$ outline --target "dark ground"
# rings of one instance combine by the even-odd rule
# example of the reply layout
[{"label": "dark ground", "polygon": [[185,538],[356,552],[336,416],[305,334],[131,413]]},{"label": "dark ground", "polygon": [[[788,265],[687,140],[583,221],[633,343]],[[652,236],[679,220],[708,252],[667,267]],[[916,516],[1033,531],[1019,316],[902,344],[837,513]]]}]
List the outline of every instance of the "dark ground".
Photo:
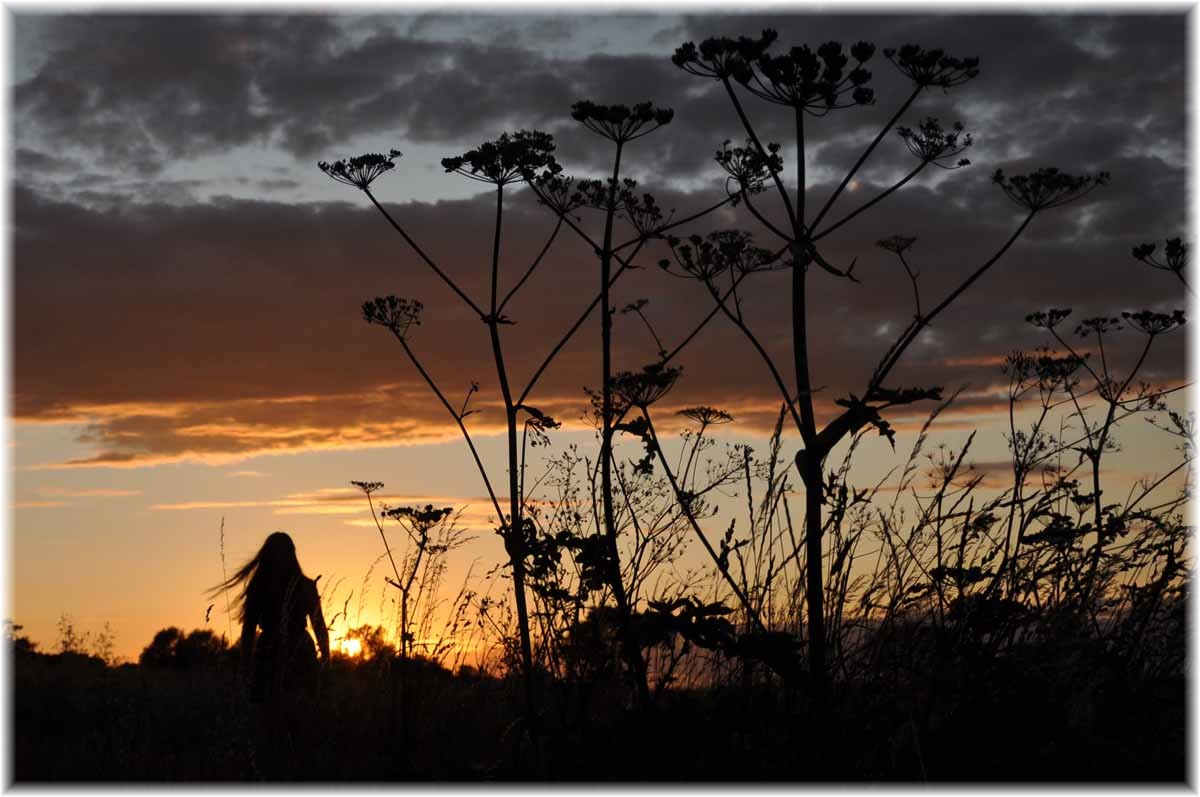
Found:
[{"label": "dark ground", "polygon": [[[547,686],[543,725],[545,777],[555,781],[809,781],[865,782],[1124,781],[1182,782],[1185,778],[1185,683],[1180,679],[1134,683],[1102,675],[1065,677],[1062,668],[1044,661],[1008,659],[958,672],[938,672],[926,685],[909,687],[879,681],[839,690],[833,722],[815,723],[800,695],[764,686],[664,694],[648,715],[627,709],[622,688],[595,686],[588,697],[560,685]],[[393,710],[391,673],[379,666],[336,663],[314,701],[297,706],[282,769],[273,773],[254,743],[255,715],[227,663],[182,669],[105,666],[90,656],[22,654],[13,657],[14,776],[17,782],[246,781],[275,778],[325,782],[417,780],[472,781],[538,779],[539,771],[514,707],[521,705],[515,683],[454,674],[431,666],[410,669],[408,731]]]}]

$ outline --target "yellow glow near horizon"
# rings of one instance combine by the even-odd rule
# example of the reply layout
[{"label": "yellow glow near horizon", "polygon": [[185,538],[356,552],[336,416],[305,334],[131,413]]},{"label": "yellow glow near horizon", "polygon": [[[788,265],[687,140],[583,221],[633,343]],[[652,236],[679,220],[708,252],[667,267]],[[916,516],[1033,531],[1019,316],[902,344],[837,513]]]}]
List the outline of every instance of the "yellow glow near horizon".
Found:
[{"label": "yellow glow near horizon", "polygon": [[362,645],[360,640],[351,638],[349,639],[343,639],[340,643],[339,648],[342,655],[349,657],[358,657],[362,655]]}]

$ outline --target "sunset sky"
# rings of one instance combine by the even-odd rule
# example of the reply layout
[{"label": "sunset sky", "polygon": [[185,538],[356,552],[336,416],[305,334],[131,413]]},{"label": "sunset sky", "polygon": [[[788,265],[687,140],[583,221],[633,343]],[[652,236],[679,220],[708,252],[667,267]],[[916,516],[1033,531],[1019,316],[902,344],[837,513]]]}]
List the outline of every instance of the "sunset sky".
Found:
[{"label": "sunset sky", "polygon": [[[611,152],[570,118],[572,102],[652,102],[675,109],[674,123],[631,146],[627,173],[680,216],[724,197],[724,178],[711,157],[724,140],[745,138],[719,86],[677,70],[669,56],[681,42],[776,28],[782,45],[866,39],[882,48],[912,42],[980,59],[981,77],[949,93],[928,90],[901,123],[961,120],[974,138],[968,169],[926,172],[872,212],[830,236],[826,254],[839,263],[858,258],[859,285],[812,274],[811,329],[820,411],[861,385],[911,311],[908,280],[876,239],[913,234],[924,295],[938,298],[996,250],[1021,213],[989,180],[996,167],[1017,174],[1050,164],[1074,173],[1111,172],[1111,184],[1079,203],[1043,215],[997,266],[921,338],[896,374],[902,385],[968,386],[938,427],[952,445],[981,428],[973,458],[980,468],[1005,460],[1003,354],[1049,342],[1022,319],[1043,307],[1073,307],[1075,318],[1187,306],[1180,283],[1131,259],[1131,247],[1186,232],[1186,23],[1179,9],[1151,16],[859,15],[784,16],[475,15],[73,15],[19,12],[11,18],[12,404],[11,603],[9,613],[44,649],[53,647],[62,613],[87,632],[111,623],[119,653],[133,659],[160,627],[205,627],[206,591],[222,578],[218,531],[223,517],[228,570],[247,559],[273,529],[292,532],[305,571],[357,585],[382,549],[354,480],[382,480],[386,502],[460,506],[479,540],[456,554],[452,580],[502,561],[477,474],[454,426],[388,334],[361,321],[362,300],[389,293],[420,299],[427,310],[412,345],[456,401],[479,382],[470,423],[495,474],[503,474],[503,412],[484,328],[411,252],[360,192],[326,179],[316,162],[395,148],[405,153],[372,191],[472,295],[486,297],[494,199],[438,164],[508,130],[533,127],[555,135],[558,159],[572,175],[601,176]],[[680,357],[684,375],[657,415],[701,402],[723,408],[738,418],[721,436],[761,446],[778,410],[778,397],[755,353],[730,325],[717,318]],[[509,314],[517,324],[503,329],[508,366],[521,384],[593,297],[599,280],[592,252],[564,233]],[[812,122],[808,190],[822,201],[908,91],[895,69],[879,55],[870,63],[877,103]],[[599,383],[599,318],[592,318],[538,385],[530,402],[566,422],[554,444],[593,447],[584,389]],[[645,312],[670,347],[712,309],[703,287],[659,272],[657,249],[613,291],[615,307],[649,298]],[[511,285],[554,227],[554,217],[515,187],[506,207],[503,285]],[[781,359],[791,349],[785,274],[753,279],[744,297],[755,331]],[[846,213],[911,168],[911,154],[894,134],[883,143],[837,207]],[[1169,469],[1170,442],[1140,421],[1123,431],[1120,465],[1131,476]],[[652,360],[658,347],[635,315],[615,316],[616,368],[632,370]],[[864,474],[878,476],[899,462],[925,406],[898,419],[897,452],[872,437]],[[1184,335],[1163,339],[1145,374],[1158,384],[1185,380]],[[790,140],[790,115],[750,102],[756,124],[768,139]],[[756,224],[741,210],[723,211],[686,231]],[[216,607],[206,627],[225,632],[223,605]],[[379,585],[361,620],[375,622]],[[1141,339],[1114,353],[1129,359]]]}]

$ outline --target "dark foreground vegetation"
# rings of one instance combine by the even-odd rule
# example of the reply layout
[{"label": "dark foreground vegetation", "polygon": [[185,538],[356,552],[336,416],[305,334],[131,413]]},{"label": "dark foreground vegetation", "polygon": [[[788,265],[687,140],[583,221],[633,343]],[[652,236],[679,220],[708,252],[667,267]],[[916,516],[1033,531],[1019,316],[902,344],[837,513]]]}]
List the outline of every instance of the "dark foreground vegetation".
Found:
[{"label": "dark foreground vegetation", "polygon": [[[420,661],[408,661],[409,721],[405,727],[393,697],[400,659],[357,662],[336,657],[316,697],[299,712],[278,778],[308,781],[473,780],[611,780],[1054,781],[1182,781],[1185,776],[1185,685],[1180,673],[1133,676],[1082,638],[1032,641],[996,658],[972,646],[946,652],[947,639],[915,628],[900,629],[905,662],[891,656],[874,677],[838,690],[830,721],[814,727],[800,688],[782,689],[737,677],[709,688],[663,692],[652,710],[642,713],[628,706],[628,687],[603,679],[587,684],[543,683],[544,762],[540,767],[518,715],[520,681],[482,676],[467,669],[456,674]],[[232,655],[171,664],[107,666],[95,656],[18,651],[14,658],[14,770],[16,781],[248,781],[268,778],[256,755],[253,708],[238,683]],[[1174,643],[1182,646],[1182,616]]]}]

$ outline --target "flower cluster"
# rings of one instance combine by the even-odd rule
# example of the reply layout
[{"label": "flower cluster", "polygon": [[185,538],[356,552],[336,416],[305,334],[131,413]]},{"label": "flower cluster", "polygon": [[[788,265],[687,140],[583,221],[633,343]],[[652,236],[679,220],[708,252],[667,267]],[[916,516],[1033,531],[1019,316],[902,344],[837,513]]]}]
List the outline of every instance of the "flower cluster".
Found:
[{"label": "flower cluster", "polygon": [[876,246],[891,252],[895,254],[900,255],[912,246],[918,238],[909,236],[897,235],[891,237],[877,241]]},{"label": "flower cluster", "polygon": [[708,406],[697,406],[682,410],[677,413],[690,419],[704,427],[729,423],[734,420],[732,415],[719,409]]},{"label": "flower cluster", "polygon": [[[751,234],[738,230],[721,230],[710,233],[706,236],[692,235],[685,241],[673,237],[667,238],[676,262],[683,271],[685,276],[707,282],[730,270],[740,273],[768,270],[782,266],[776,255],[770,251],[753,245]],[[670,273],[670,262],[664,259],[659,262],[661,268]]]},{"label": "flower cluster", "polygon": [[1091,333],[1100,336],[1107,333],[1119,331],[1124,328],[1120,319],[1113,317],[1108,317],[1098,316],[1085,319],[1081,321],[1075,330],[1075,334],[1081,337],[1088,337]]},{"label": "flower cluster", "polygon": [[926,50],[915,44],[906,44],[898,48],[890,48],[883,50],[883,56],[920,87],[939,87],[945,89],[965,83],[978,75],[979,58],[956,58],[946,55],[942,49]]},{"label": "flower cluster", "polygon": [[586,207],[603,211],[611,210],[621,214],[643,238],[655,237],[664,225],[664,213],[651,194],[637,191],[637,181],[624,177],[615,186],[612,177],[602,181],[597,179],[581,180],[576,183],[577,190],[570,198],[568,207]]},{"label": "flower cluster", "polygon": [[771,174],[777,174],[783,170],[783,161],[779,153],[781,145],[772,141],[767,144],[765,154],[749,140],[744,147],[730,147],[731,142],[727,140],[722,143],[722,149],[716,152],[715,159],[718,164],[738,186],[740,192],[752,194],[761,192],[764,188],[765,182]]},{"label": "flower cluster", "polygon": [[532,179],[538,170],[549,169],[554,173],[556,164],[552,154],[555,149],[552,135],[539,131],[520,130],[512,134],[504,133],[494,141],[486,142],[460,156],[441,159],[441,163],[447,172],[456,172],[477,181],[500,185],[523,179]]},{"label": "flower cluster", "polygon": [[319,161],[318,168],[326,175],[339,182],[364,190],[378,177],[395,166],[394,160],[403,154],[393,148],[388,155],[372,153],[337,161],[331,164],[325,161]]},{"label": "flower cluster", "polygon": [[674,385],[681,373],[681,367],[666,366],[661,363],[650,363],[638,372],[620,372],[612,378],[610,385],[619,405],[636,407],[643,410],[666,395]]},{"label": "flower cluster", "polygon": [[1045,311],[1039,311],[1026,316],[1026,321],[1036,327],[1051,330],[1057,326],[1071,314],[1072,310],[1069,308],[1051,308]]},{"label": "flower cluster", "polygon": [[955,122],[951,131],[944,130],[936,118],[930,117],[919,124],[917,128],[899,127],[897,131],[911,153],[924,163],[931,163],[945,169],[955,169],[970,165],[970,160],[961,158],[954,162],[949,162],[972,145],[972,135],[963,133],[964,127],[961,122]]},{"label": "flower cluster", "polygon": [[1013,202],[1033,212],[1061,206],[1080,198],[1100,186],[1108,184],[1109,172],[1101,172],[1095,175],[1074,176],[1061,172],[1055,167],[1039,169],[1030,174],[1007,177],[1002,170],[997,169],[992,179]]},{"label": "flower cluster", "polygon": [[677,48],[671,60],[678,67],[694,75],[719,79],[731,77],[740,81],[749,79],[751,69],[750,64],[758,60],[778,37],[777,31],[766,29],[759,38],[739,37],[735,39],[725,37],[705,39],[698,47],[692,42],[687,42]]},{"label": "flower cluster", "polygon": [[[792,47],[787,54],[775,56],[764,53],[755,62],[755,69],[748,75],[735,77],[753,94],[773,103],[803,109],[814,115],[823,115],[832,109],[871,104],[874,98],[873,90],[866,86],[872,75],[863,65],[876,52],[873,44],[861,41],[850,47],[850,56],[844,55],[841,43],[830,41],[819,46],[814,53],[808,46]],[[847,71],[851,57],[856,64]]]},{"label": "flower cluster", "polygon": [[557,169],[547,169],[528,182],[540,201],[560,215],[567,215],[587,204],[587,199],[575,182],[574,177],[564,176]]},{"label": "flower cluster", "polygon": [[681,45],[672,57],[673,63],[691,74],[723,80],[733,79],[755,95],[770,102],[805,110],[815,115],[823,115],[832,109],[873,103],[873,90],[867,87],[872,74],[862,66],[875,54],[874,44],[861,41],[851,46],[847,56],[840,42],[825,42],[814,51],[806,45],[790,48],[785,54],[773,55],[767,51],[778,38],[776,31],[767,29],[757,38],[708,38],[697,47],[692,41]]},{"label": "flower cluster", "polygon": [[631,195],[622,202],[622,213],[624,217],[643,239],[657,236],[660,230],[668,223],[673,212],[667,215],[665,222],[663,212],[652,195],[644,192],[639,196]]},{"label": "flower cluster", "polygon": [[626,143],[648,134],[672,121],[674,113],[671,109],[654,107],[650,102],[639,103],[631,107],[623,105],[599,105],[590,101],[584,100],[575,103],[572,107],[571,117],[594,132],[615,142]]},{"label": "flower cluster", "polygon": [[1158,269],[1172,272],[1179,275],[1187,265],[1187,247],[1180,237],[1165,240],[1165,260],[1160,260],[1154,256],[1157,246],[1153,243],[1147,243],[1133,247],[1132,256],[1136,259]]},{"label": "flower cluster", "polygon": [[1144,310],[1135,313],[1125,312],[1121,314],[1124,320],[1151,337],[1162,334],[1186,324],[1184,311],[1177,310],[1170,314],[1154,312],[1149,310]]},{"label": "flower cluster", "polygon": [[362,304],[363,318],[369,324],[374,324],[386,327],[402,340],[406,338],[408,330],[412,327],[420,324],[420,316],[423,306],[421,302],[390,295],[386,297],[378,297]]},{"label": "flower cluster", "polygon": [[581,206],[603,211],[611,210],[616,211],[622,210],[627,202],[633,201],[637,185],[636,181],[629,178],[622,178],[615,186],[612,177],[604,180],[596,179],[583,179],[578,181],[577,186]]},{"label": "flower cluster", "polygon": [[1007,355],[1001,368],[1002,373],[1008,375],[1013,382],[1019,385],[1036,382],[1044,392],[1048,392],[1062,385],[1073,385],[1077,381],[1072,379],[1074,373],[1085,364],[1085,357],[1074,353],[1060,354],[1044,346],[1031,353],[1015,351]]},{"label": "flower cluster", "polygon": [[410,525],[417,534],[423,537],[452,513],[453,509],[449,507],[437,508],[427,504],[423,509],[408,506],[385,508],[382,513],[386,517],[390,518],[399,522],[406,521],[406,525]]}]

